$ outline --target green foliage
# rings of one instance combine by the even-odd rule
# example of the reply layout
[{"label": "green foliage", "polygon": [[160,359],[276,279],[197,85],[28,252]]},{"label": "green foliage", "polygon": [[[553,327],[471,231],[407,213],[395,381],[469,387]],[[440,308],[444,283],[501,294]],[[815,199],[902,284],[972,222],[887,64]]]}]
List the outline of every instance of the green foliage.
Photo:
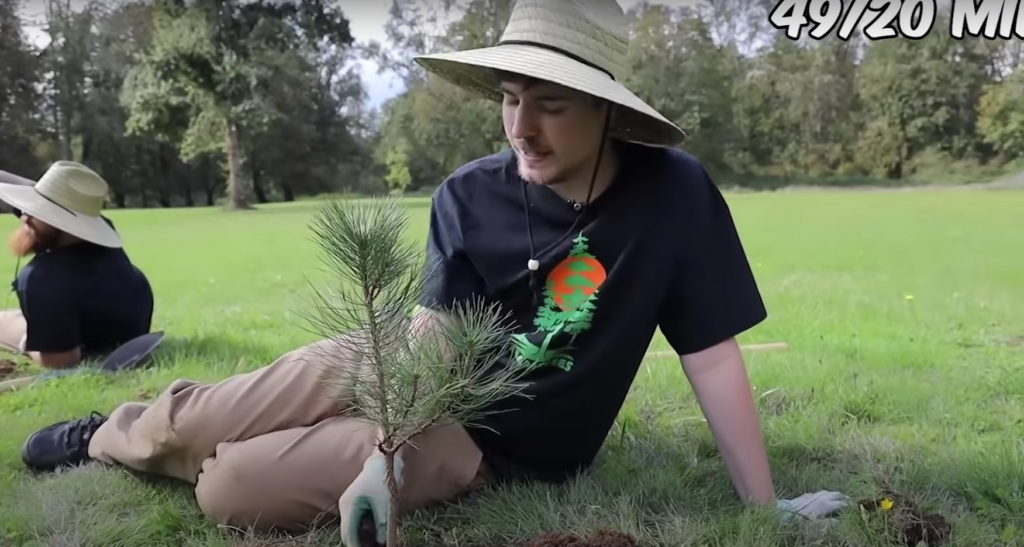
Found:
[{"label": "green foliage", "polygon": [[1024,71],[1018,70],[1004,81],[986,86],[980,101],[978,127],[983,139],[994,147],[1000,154],[1009,159],[1024,158]]},{"label": "green foliage", "polygon": [[[237,51],[218,47],[215,31],[202,11],[193,8],[177,11],[156,10],[154,14],[153,43],[131,77],[131,86],[126,86],[125,103],[131,114],[126,124],[128,131],[135,134],[152,132],[169,140],[178,135],[183,158],[192,159],[203,152],[225,151],[227,121],[231,119],[256,130],[267,126],[275,114],[266,104],[265,95],[273,74],[267,66],[245,62]],[[184,110],[190,118],[187,130],[175,134],[173,123]]]},{"label": "green foliage", "polygon": [[32,137],[35,126],[33,107],[39,99],[38,85],[42,82],[42,75],[37,69],[33,53],[25,42],[25,35],[22,30],[17,11],[17,3],[0,1],[0,78],[0,157],[4,158],[3,170],[32,176],[41,171],[38,159],[34,155]]},{"label": "green foliage", "polygon": [[386,183],[393,193],[401,194],[407,189],[411,181],[411,176],[408,163],[408,159],[405,146],[398,146],[388,150],[385,161],[388,171],[385,177]]},{"label": "green foliage", "polygon": [[[315,52],[325,43],[344,47],[352,42],[347,21],[337,9],[328,7],[319,0],[278,3],[260,0],[255,2],[202,0],[190,5],[158,2],[153,12],[153,41],[127,80],[123,102],[130,115],[125,125],[128,133],[134,135],[153,134],[166,143],[177,144],[182,160],[193,161],[206,153],[223,153],[229,157],[229,184],[241,184],[239,168],[254,136],[269,131],[285,114],[276,108],[272,99],[275,83],[282,75],[283,68],[274,62],[279,54],[309,44]],[[236,206],[242,206],[237,188],[231,193]],[[188,120],[186,128],[180,127],[183,118]]]},{"label": "green foliage", "polygon": [[354,411],[378,424],[383,431],[382,450],[392,453],[417,434],[439,422],[449,420],[468,425],[486,413],[490,403],[521,393],[520,372],[499,366],[503,358],[510,356],[512,326],[508,317],[499,307],[476,300],[444,308],[444,318],[413,332],[410,316],[419,301],[425,282],[435,275],[438,264],[424,261],[418,246],[406,238],[407,217],[399,199],[382,198],[364,201],[328,200],[319,206],[312,222],[313,234],[331,279],[332,291],[315,291],[311,312],[305,313],[318,335],[336,339],[347,355],[360,365],[356,369],[349,359],[329,364],[324,379],[330,393],[337,393],[349,404],[349,391],[354,392]]}]

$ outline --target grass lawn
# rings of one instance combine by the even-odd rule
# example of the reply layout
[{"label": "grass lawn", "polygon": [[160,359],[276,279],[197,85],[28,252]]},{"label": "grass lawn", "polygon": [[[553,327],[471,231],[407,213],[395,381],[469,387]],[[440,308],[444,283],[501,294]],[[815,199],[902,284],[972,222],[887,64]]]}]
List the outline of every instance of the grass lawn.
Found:
[{"label": "grass lawn", "polygon": [[[770,312],[770,320],[742,337],[742,343],[787,341],[789,351],[749,354],[748,364],[759,402],[779,494],[788,497],[822,489],[839,490],[856,498],[875,496],[886,486],[949,518],[954,528],[949,544],[974,547],[1024,546],[1024,192],[805,192],[733,195],[729,199]],[[0,396],[0,546],[125,547],[263,545],[262,539],[243,539],[204,522],[186,486],[156,482],[118,470],[91,468],[33,480],[23,473],[17,449],[29,432],[56,421],[111,409],[121,401],[152,397],[177,377],[213,381],[259,366],[313,337],[294,314],[308,296],[307,278],[322,279],[315,247],[306,232],[311,203],[264,206],[258,213],[226,214],[211,210],[116,211],[110,214],[124,236],[131,256],[151,277],[157,297],[156,326],[170,335],[153,367],[113,379],[70,377]],[[489,494],[440,511],[415,515],[408,538],[419,545],[495,546],[557,528],[582,533],[611,526],[636,535],[645,544],[670,546],[885,545],[880,514],[865,518],[854,508],[830,526],[779,526],[765,514],[740,508],[698,407],[675,358],[652,358],[642,365],[630,398],[592,474],[564,488],[532,487]],[[410,200],[416,238],[425,236],[428,201]],[[331,529],[291,545],[339,545],[338,531]],[[0,256],[0,271],[13,272],[14,259]],[[14,217],[2,217],[0,229],[13,229]],[[669,349],[658,336],[651,351]],[[4,307],[18,305],[11,294]]]}]

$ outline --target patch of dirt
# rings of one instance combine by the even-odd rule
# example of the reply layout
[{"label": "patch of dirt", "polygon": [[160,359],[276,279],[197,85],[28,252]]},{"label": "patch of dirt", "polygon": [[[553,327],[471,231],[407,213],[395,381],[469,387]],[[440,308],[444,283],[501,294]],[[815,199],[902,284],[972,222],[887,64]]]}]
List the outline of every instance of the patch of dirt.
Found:
[{"label": "patch of dirt", "polygon": [[1014,348],[1024,347],[1024,335],[1004,335],[991,337],[984,341],[961,341],[956,344],[963,348],[980,348],[994,346],[1004,346]]},{"label": "patch of dirt", "polygon": [[0,381],[8,378],[17,372],[17,365],[13,362],[5,359],[0,361]]},{"label": "patch of dirt", "polygon": [[1009,347],[1019,347],[1024,346],[1024,336],[1007,336],[1002,339],[1002,342]]},{"label": "patch of dirt", "polygon": [[563,532],[549,532],[542,534],[527,543],[525,547],[636,547],[637,543],[634,537],[621,532],[610,530],[602,530],[586,537],[582,537]]},{"label": "patch of dirt", "polygon": [[27,375],[27,369],[15,362],[8,359],[0,359],[0,381],[16,379]]},{"label": "patch of dirt", "polygon": [[784,394],[773,389],[774,390],[768,390],[758,395],[756,402],[759,409],[766,414],[773,416],[781,416],[786,414],[793,407],[795,402],[789,397]]},{"label": "patch of dirt", "polygon": [[868,514],[873,513],[884,513],[887,518],[886,523],[889,531],[900,544],[910,547],[916,547],[923,543],[929,547],[937,547],[945,544],[949,539],[952,527],[943,515],[932,513],[925,513],[918,508],[915,503],[905,497],[892,492],[886,492],[882,497],[875,499],[866,499],[858,501],[861,510]]}]

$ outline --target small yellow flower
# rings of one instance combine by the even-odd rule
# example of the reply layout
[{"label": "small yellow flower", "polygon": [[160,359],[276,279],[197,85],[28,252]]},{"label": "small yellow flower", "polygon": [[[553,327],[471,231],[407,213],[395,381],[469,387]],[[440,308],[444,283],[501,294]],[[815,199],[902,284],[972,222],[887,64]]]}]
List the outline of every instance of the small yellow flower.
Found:
[{"label": "small yellow flower", "polygon": [[908,295],[905,295],[905,299],[908,300],[912,300],[914,299],[914,295],[910,294],[906,294]]},{"label": "small yellow flower", "polygon": [[888,511],[892,509],[894,505],[894,503],[891,499],[887,498],[883,498],[880,502],[879,507],[884,511]]}]

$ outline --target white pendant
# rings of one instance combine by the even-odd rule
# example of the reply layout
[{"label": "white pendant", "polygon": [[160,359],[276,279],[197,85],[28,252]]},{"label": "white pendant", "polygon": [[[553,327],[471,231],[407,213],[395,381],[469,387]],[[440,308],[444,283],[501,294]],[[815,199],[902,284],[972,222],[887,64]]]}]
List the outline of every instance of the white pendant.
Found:
[{"label": "white pendant", "polygon": [[539,268],[539,263],[540,262],[535,259],[530,259],[528,262],[528,269],[531,271],[537,271]]}]

